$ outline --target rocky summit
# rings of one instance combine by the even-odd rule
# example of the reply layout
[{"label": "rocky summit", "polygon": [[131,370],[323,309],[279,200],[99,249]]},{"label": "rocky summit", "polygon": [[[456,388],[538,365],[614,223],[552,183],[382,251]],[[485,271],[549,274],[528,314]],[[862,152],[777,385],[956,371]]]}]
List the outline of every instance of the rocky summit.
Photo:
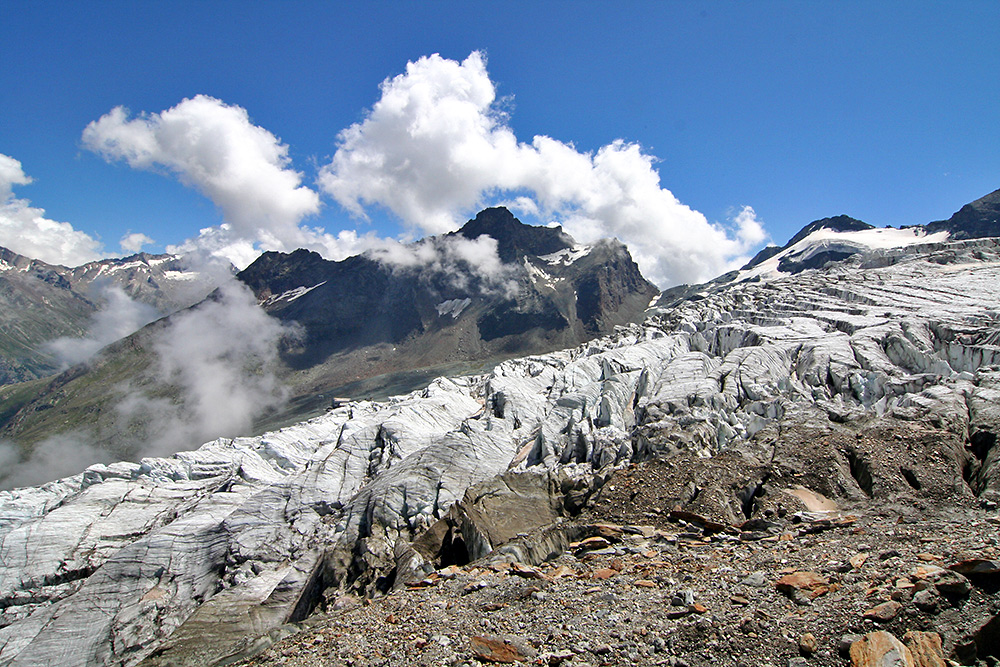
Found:
[{"label": "rocky summit", "polygon": [[997,664],[1000,450],[995,443],[1000,421],[1000,240],[931,241],[864,252],[795,273],[767,270],[687,290],[685,298],[662,298],[645,320],[565,351],[503,361],[486,374],[437,379],[420,391],[382,401],[350,401],[312,420],[253,438],[220,439],[171,457],[91,467],[80,475],[33,488],[0,492],[0,665],[222,665],[246,658],[250,664],[491,664],[836,665]]}]

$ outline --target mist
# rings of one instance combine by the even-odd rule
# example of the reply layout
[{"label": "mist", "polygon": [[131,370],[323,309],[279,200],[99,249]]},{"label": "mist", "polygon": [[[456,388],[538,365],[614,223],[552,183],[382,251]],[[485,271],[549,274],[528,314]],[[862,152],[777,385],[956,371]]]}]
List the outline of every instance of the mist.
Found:
[{"label": "mist", "polygon": [[54,356],[62,370],[90,359],[105,346],[131,334],[160,317],[161,313],[154,307],[131,299],[122,288],[115,285],[105,285],[97,289],[98,299],[103,302],[102,306],[93,316],[87,335],[79,338],[63,337],[50,341],[43,346],[44,350]]}]

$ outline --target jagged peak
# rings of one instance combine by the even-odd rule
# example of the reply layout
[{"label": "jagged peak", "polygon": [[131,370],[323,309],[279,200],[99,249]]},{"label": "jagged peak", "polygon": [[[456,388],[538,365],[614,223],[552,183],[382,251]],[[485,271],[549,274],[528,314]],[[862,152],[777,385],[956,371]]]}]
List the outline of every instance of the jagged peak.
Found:
[{"label": "jagged peak", "polygon": [[516,261],[526,255],[546,255],[575,246],[575,241],[559,227],[547,227],[527,225],[520,221],[505,207],[499,206],[485,209],[477,214],[475,218],[468,221],[457,233],[469,239],[474,239],[486,234],[498,242],[498,254],[501,260],[508,263]]}]

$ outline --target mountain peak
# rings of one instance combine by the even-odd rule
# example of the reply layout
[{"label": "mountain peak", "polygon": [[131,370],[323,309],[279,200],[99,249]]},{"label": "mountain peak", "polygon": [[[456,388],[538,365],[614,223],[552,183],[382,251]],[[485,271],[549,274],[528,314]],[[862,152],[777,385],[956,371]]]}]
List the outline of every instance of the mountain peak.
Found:
[{"label": "mountain peak", "polygon": [[527,225],[518,220],[507,208],[501,206],[485,209],[477,214],[475,218],[467,222],[457,233],[469,239],[475,239],[486,234],[498,242],[498,255],[503,262],[511,263],[526,255],[546,255],[575,246],[574,240],[559,227],[542,227]]},{"label": "mountain peak", "polygon": [[821,229],[827,229],[838,232],[861,231],[868,229],[874,229],[873,225],[864,222],[847,215],[840,215],[812,221],[795,234],[785,247],[789,247],[813,233]]},{"label": "mountain peak", "polygon": [[991,237],[1000,235],[1000,188],[964,206],[947,220],[932,222],[926,225],[927,231],[931,233],[944,230],[948,231],[952,239],[965,239]]}]

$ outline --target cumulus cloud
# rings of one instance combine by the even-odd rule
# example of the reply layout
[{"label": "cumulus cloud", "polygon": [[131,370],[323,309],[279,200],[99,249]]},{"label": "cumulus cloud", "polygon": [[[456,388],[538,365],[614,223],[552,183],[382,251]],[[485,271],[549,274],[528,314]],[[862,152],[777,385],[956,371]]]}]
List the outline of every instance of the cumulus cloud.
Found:
[{"label": "cumulus cloud", "polygon": [[86,336],[81,338],[63,337],[50,341],[43,346],[44,350],[53,355],[63,368],[87,361],[105,346],[133,333],[145,325],[160,317],[160,313],[153,307],[131,299],[122,288],[114,285],[106,285],[97,289],[96,298],[104,304],[93,316]]},{"label": "cumulus cloud", "polygon": [[165,170],[177,176],[182,183],[198,190],[216,204],[238,239],[256,241],[277,249],[294,249],[307,240],[299,224],[303,217],[319,212],[320,202],[317,192],[301,184],[302,175],[290,167],[289,148],[270,132],[252,123],[246,110],[204,95],[198,95],[160,113],[144,114],[132,119],[125,107],[117,107],[87,126],[82,137],[84,146],[110,160],[123,160],[133,168]]},{"label": "cumulus cloud", "polygon": [[121,238],[119,243],[123,252],[130,253],[137,253],[141,252],[144,246],[156,243],[153,239],[142,233],[128,233]]},{"label": "cumulus cloud", "polygon": [[74,229],[71,224],[46,218],[44,209],[33,207],[28,200],[15,198],[12,192],[14,185],[29,185],[33,180],[26,175],[19,160],[0,153],[0,245],[22,255],[52,264],[76,266],[104,257],[100,242],[83,232]]},{"label": "cumulus cloud", "polygon": [[708,221],[704,215],[683,204],[661,184],[654,157],[645,153],[638,144],[615,140],[592,154],[546,136],[535,136],[530,143],[518,141],[498,105],[495,86],[488,76],[484,57],[476,51],[461,63],[434,55],[407,64],[406,72],[381,83],[381,96],[363,120],[340,132],[338,151],[319,174],[319,186],[349,211],[364,218],[366,205],[385,206],[417,232],[438,233],[453,230],[472,209],[506,193],[513,193],[516,209],[559,221],[569,233],[585,243],[610,235],[625,241],[646,275],[661,286],[709,279],[745,261],[747,253],[761,242],[763,230],[751,213],[728,228]]}]

